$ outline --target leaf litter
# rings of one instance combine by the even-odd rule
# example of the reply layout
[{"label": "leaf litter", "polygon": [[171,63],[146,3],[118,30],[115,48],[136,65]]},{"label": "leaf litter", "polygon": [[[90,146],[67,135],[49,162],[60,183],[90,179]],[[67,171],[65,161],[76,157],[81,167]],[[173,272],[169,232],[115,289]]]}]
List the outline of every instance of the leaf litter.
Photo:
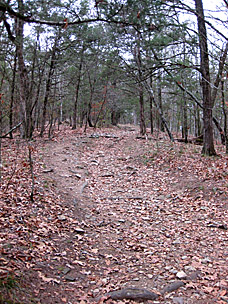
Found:
[{"label": "leaf litter", "polygon": [[[56,133],[52,141],[38,139],[32,143],[35,181],[33,203],[30,199],[32,181],[29,169],[28,148],[26,142],[4,139],[0,215],[0,276],[2,293],[21,303],[113,303],[109,295],[125,294],[125,297],[116,299],[117,303],[135,303],[131,296],[127,299],[125,290],[149,292],[158,295],[149,303],[228,303],[228,247],[227,226],[228,158],[224,153],[224,147],[218,146],[219,156],[215,158],[201,157],[200,152],[201,147],[189,144],[172,143],[163,135],[158,139],[156,135],[147,139],[137,139],[137,129],[123,127],[89,130],[86,135],[80,129],[76,131],[64,129]],[[9,277],[18,283],[12,289],[6,288]]]}]

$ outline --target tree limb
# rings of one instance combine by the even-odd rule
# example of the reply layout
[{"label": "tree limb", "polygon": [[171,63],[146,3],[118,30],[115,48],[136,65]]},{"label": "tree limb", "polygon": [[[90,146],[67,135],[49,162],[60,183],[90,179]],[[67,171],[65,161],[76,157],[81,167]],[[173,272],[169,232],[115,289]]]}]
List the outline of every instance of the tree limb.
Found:
[{"label": "tree limb", "polygon": [[[66,23],[65,21],[60,22],[58,21],[51,21],[38,19],[34,18],[30,15],[25,15],[17,12],[8,4],[1,1],[0,2],[0,12],[6,13],[7,12],[10,16],[19,18],[20,19],[28,23],[43,24],[43,25],[56,26],[64,27]],[[102,22],[120,24],[127,26],[134,26],[134,24],[129,22],[123,21],[114,20],[110,18],[108,19],[103,18],[98,16],[98,17],[88,19],[80,20],[82,19],[75,20],[77,21],[68,22],[68,26],[71,25],[77,25],[87,23],[98,22]],[[116,14],[112,16],[113,18]]]},{"label": "tree limb", "polygon": [[224,65],[226,61],[228,49],[228,43],[227,41],[225,49],[220,57],[219,66],[218,73],[217,71],[216,79],[214,83],[214,86],[212,92],[212,101],[214,105],[214,103],[216,98],[219,85],[221,80],[222,74],[224,67]]},{"label": "tree limb", "polygon": [[21,122],[15,126],[10,130],[6,133],[4,135],[0,136],[0,138],[6,138],[7,136],[8,135],[19,127],[21,127],[19,126],[23,123]]},{"label": "tree limb", "polygon": [[[188,95],[193,100],[194,100],[197,105],[202,109],[203,109],[203,106],[201,102],[195,97],[193,93],[192,93],[188,90],[181,84],[176,80],[175,79],[171,72],[163,65],[162,62],[161,58],[160,60],[153,49],[152,50],[152,51],[156,60],[162,64],[163,68],[166,73],[171,77],[178,87]],[[223,131],[217,119],[213,116],[213,121],[218,130],[220,134],[222,143],[225,144],[225,139]],[[227,52],[226,48],[225,50],[222,57],[221,55],[222,60],[225,60],[224,57],[225,52]],[[216,85],[216,80],[215,83]],[[221,62],[221,59],[220,60]],[[215,96],[216,98],[216,95]]]}]

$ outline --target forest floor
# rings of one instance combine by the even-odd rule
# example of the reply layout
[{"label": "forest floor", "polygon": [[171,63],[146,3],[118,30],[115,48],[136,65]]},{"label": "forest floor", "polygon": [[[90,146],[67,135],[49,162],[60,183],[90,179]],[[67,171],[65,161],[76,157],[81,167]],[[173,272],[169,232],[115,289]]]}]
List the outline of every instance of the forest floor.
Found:
[{"label": "forest floor", "polygon": [[[57,303],[79,304],[94,303],[136,303],[138,288],[143,293],[150,291],[158,295],[156,299],[151,299],[147,303],[201,304],[214,303],[228,303],[228,159],[223,146],[216,146],[218,157],[205,157],[200,154],[202,146],[169,142],[165,135],[156,134],[145,139],[137,138],[138,129],[129,125],[121,127],[91,130],[84,134],[82,129],[73,131],[65,128],[55,134],[52,140],[38,139],[29,144],[18,140],[3,139],[2,164],[2,186],[0,192],[0,303],[50,304]],[[31,176],[31,162],[28,157],[29,148],[33,161],[33,169],[35,178],[34,201],[30,198],[32,181]],[[112,299],[119,294],[115,290],[125,290],[117,301]],[[134,300],[126,299],[126,288],[131,293]]]}]

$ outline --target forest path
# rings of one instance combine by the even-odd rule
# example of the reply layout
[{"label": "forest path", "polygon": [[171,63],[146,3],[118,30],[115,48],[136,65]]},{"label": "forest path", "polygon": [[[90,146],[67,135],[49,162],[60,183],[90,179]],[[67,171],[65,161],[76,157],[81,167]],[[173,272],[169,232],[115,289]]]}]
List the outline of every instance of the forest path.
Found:
[{"label": "forest path", "polygon": [[65,213],[60,212],[58,216],[62,231],[54,240],[57,251],[63,253],[50,261],[49,270],[45,269],[45,276],[50,277],[58,276],[61,282],[52,293],[50,298],[50,290],[45,290],[41,297],[41,303],[85,303],[95,297],[104,295],[108,291],[126,287],[146,288],[158,293],[166,286],[177,280],[182,274],[185,286],[150,303],[223,303],[220,297],[221,290],[224,299],[226,294],[228,248],[227,243],[227,187],[223,178],[218,178],[218,159],[202,159],[199,152],[201,147],[169,142],[165,139],[136,139],[137,131],[129,126],[118,129],[101,130],[84,135],[76,132],[45,145],[43,155],[46,166],[43,175],[48,185],[52,184],[65,207]]}]

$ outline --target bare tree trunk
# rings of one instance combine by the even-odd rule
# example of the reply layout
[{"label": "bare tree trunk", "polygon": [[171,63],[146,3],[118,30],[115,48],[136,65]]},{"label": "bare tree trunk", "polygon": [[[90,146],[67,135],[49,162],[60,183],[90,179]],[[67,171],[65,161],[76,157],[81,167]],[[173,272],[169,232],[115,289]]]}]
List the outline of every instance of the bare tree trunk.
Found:
[{"label": "bare tree trunk", "polygon": [[[15,51],[14,60],[13,71],[13,75],[11,87],[11,91],[10,104],[9,121],[9,125],[10,131],[13,127],[13,112],[14,98],[15,86],[15,82],[17,66],[17,55]],[[13,136],[13,134],[11,131],[10,133],[10,137],[12,140]]]},{"label": "bare tree trunk", "polygon": [[[161,73],[159,70],[158,75],[158,83],[157,81],[158,87],[158,91],[157,89],[158,95],[158,102],[161,113],[163,116],[163,112],[162,97],[161,81]],[[159,118],[159,127],[162,132],[166,131],[165,130],[164,126],[161,120]]]},{"label": "bare tree trunk", "polygon": [[[29,92],[29,86],[28,73],[24,62],[23,49],[23,39],[24,21],[18,18],[17,21],[16,28],[17,36],[15,40],[16,45],[16,49],[18,61],[18,68],[20,83],[19,87],[20,97],[20,107],[21,107],[20,111],[20,115],[23,122],[23,127],[21,130],[21,137],[25,137],[27,138],[31,135],[32,131],[30,133],[31,124],[30,109],[31,103],[30,105]],[[23,0],[17,0],[18,4],[19,12],[22,13],[24,12],[24,7]]]},{"label": "bare tree trunk", "polygon": [[140,133],[142,136],[146,134],[145,115],[144,112],[145,112],[144,109],[144,102],[143,87],[140,83],[139,85],[139,95],[140,111]]},{"label": "bare tree trunk", "polygon": [[[152,52],[156,60],[161,64],[168,75],[174,80],[176,84],[181,90],[186,92],[186,94],[192,98],[201,109],[204,109],[204,105],[202,105],[200,101],[189,91],[178,82],[172,74],[163,64],[162,60],[159,59],[156,53],[152,47]],[[222,77],[218,77],[219,74],[220,76],[224,66],[226,55],[227,57],[227,51],[228,45],[226,45],[226,47],[220,59],[219,68],[215,83],[215,87],[217,88],[220,82],[221,78]],[[222,128],[221,127],[218,121],[215,117],[212,117],[212,119],[214,123],[219,131],[221,136],[221,139],[222,143],[225,143],[225,139]],[[215,92],[212,92],[212,98],[211,96],[212,105],[216,97],[217,91],[217,89],[215,88]],[[194,0],[200,2],[202,1],[200,0]],[[206,53],[207,55],[208,58],[208,53]],[[211,113],[212,115],[212,110]]]},{"label": "bare tree trunk", "polygon": [[56,51],[59,38],[59,35],[57,35],[55,39],[55,40],[52,51],[50,67],[49,69],[48,76],[46,84],[46,88],[44,100],[43,106],[42,119],[40,135],[42,138],[45,130],[46,117],[48,100],[51,89],[52,76],[53,76],[55,66],[56,62]]},{"label": "bare tree trunk", "polygon": [[75,94],[74,106],[73,113],[73,122],[72,129],[76,129],[77,123],[77,114],[78,100],[80,85],[81,79],[81,75],[83,63],[83,58],[85,49],[83,45],[80,58],[79,68],[78,71],[78,75],[76,87]]},{"label": "bare tree trunk", "polygon": [[204,127],[203,142],[203,146],[202,153],[209,156],[216,155],[216,152],[214,147],[213,124],[213,119],[212,112],[214,104],[212,100],[210,82],[209,58],[208,52],[207,35],[202,0],[195,0],[195,4],[197,16],[198,26],[199,41],[200,53],[200,63],[202,79],[203,104],[203,117]]},{"label": "bare tree trunk", "polygon": [[153,126],[153,101],[151,97],[152,96],[149,96],[149,100],[150,112],[150,127],[151,133],[152,135],[154,131]]},{"label": "bare tree trunk", "polygon": [[94,129],[95,129],[100,118],[100,116],[102,112],[105,102],[106,104],[107,98],[107,90],[108,92],[107,88],[108,84],[107,84],[104,89],[104,96],[103,101],[99,110],[98,114],[96,118],[96,120],[94,124]]},{"label": "bare tree trunk", "polygon": [[183,109],[183,136],[186,144],[188,141],[188,127],[187,112],[187,107],[186,96],[184,92],[183,95],[184,100]]},{"label": "bare tree trunk", "polygon": [[225,98],[224,85],[224,81],[222,78],[221,85],[222,101],[222,106],[224,117],[224,130],[225,142],[226,150],[226,154],[228,154],[228,143],[227,126],[227,107],[225,103]]},{"label": "bare tree trunk", "polygon": [[196,137],[200,136],[201,132],[201,128],[200,115],[200,110],[198,105],[196,104],[194,104],[194,136]]},{"label": "bare tree trunk", "polygon": [[[2,131],[3,127],[2,120],[2,96],[0,93],[0,183],[1,185],[2,177]],[[2,76],[1,89],[2,87],[3,81],[3,77]]]},{"label": "bare tree trunk", "polygon": [[138,33],[137,43],[136,54],[136,59],[138,70],[139,90],[138,88],[139,94],[140,113],[140,133],[142,136],[146,134],[145,116],[144,105],[143,87],[142,80],[143,82],[142,75],[142,63],[141,58],[140,39],[140,33]]},{"label": "bare tree trunk", "polygon": [[[191,100],[194,100],[196,104],[199,108],[203,109],[203,105],[201,103],[193,94],[193,93],[188,90],[181,84],[176,80],[169,70],[164,67],[163,67],[167,74],[173,79],[176,84],[182,91],[187,92],[185,93],[193,99]],[[221,140],[224,145],[225,141],[225,140],[222,128],[219,123],[217,119],[214,117],[213,116],[213,121],[217,128],[220,133],[221,137]],[[155,58],[161,62],[158,58],[154,52]],[[200,129],[200,124],[199,127]],[[198,113],[199,115],[199,112]]]},{"label": "bare tree trunk", "polygon": [[90,128],[94,126],[92,121],[91,116],[92,103],[95,87],[96,79],[95,77],[92,84],[91,78],[89,73],[88,72],[88,77],[90,89],[90,96],[87,107],[86,118],[84,132],[86,132],[88,123]]},{"label": "bare tree trunk", "polygon": [[172,134],[165,119],[166,118],[164,118],[158,103],[156,101],[154,97],[154,95],[152,87],[145,81],[143,82],[145,83],[143,83],[145,87],[148,92],[148,93],[152,100],[160,116],[161,122],[163,123],[164,127],[167,132],[170,139],[170,140],[174,142],[174,139]]},{"label": "bare tree trunk", "polygon": [[[183,134],[184,142],[187,143],[188,141],[188,123],[187,102],[186,93],[187,92],[183,91]],[[184,41],[183,50],[183,57],[184,63],[186,60],[186,48],[185,43]],[[183,85],[184,83],[184,87],[186,86],[185,81],[185,74],[183,70],[181,73],[182,81]]]}]

